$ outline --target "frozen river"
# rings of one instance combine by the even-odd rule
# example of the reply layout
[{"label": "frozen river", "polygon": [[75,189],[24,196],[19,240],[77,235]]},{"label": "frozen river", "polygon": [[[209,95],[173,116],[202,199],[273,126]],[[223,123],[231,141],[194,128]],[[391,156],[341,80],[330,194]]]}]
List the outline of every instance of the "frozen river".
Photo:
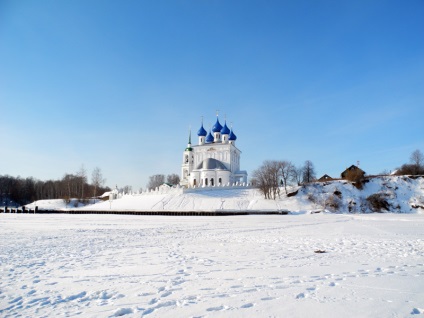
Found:
[{"label": "frozen river", "polygon": [[234,317],[406,317],[424,313],[424,214],[408,214],[329,215],[325,214],[286,216],[273,215],[265,216],[188,217],[95,215],[44,215],[0,214],[0,317],[7,317]]}]

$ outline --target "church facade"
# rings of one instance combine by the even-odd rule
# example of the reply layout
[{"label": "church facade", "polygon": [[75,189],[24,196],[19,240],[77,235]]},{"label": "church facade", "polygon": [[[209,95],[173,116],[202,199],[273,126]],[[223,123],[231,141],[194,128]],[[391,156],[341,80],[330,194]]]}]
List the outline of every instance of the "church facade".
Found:
[{"label": "church facade", "polygon": [[204,128],[202,123],[198,133],[198,145],[191,145],[191,131],[188,144],[183,154],[183,160],[181,172],[181,185],[188,188],[199,187],[210,187],[231,185],[237,183],[247,183],[247,172],[240,170],[240,156],[241,152],[236,146],[236,142],[237,138],[232,129],[229,129],[225,121],[224,126],[221,125],[217,116],[216,122],[208,133]]}]

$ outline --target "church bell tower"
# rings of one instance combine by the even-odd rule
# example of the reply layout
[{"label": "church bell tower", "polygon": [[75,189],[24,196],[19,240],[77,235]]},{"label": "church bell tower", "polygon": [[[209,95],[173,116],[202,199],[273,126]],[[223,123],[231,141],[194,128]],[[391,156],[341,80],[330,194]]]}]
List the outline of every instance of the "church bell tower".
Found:
[{"label": "church bell tower", "polygon": [[184,151],[183,155],[182,170],[182,177],[181,184],[184,185],[188,185],[189,179],[190,174],[193,169],[194,159],[193,149],[191,143],[191,129],[189,135],[189,140],[186,148]]}]

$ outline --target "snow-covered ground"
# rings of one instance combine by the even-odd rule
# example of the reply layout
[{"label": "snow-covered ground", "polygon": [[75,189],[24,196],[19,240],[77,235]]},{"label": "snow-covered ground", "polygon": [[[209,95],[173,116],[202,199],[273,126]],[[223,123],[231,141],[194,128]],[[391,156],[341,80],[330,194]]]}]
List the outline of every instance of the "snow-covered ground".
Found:
[{"label": "snow-covered ground", "polygon": [[[245,188],[211,188],[183,191],[183,189],[162,189],[156,192],[137,194],[127,194],[112,202],[102,201],[92,204],[75,208],[90,211],[229,211],[234,212],[271,211],[286,210],[296,213],[307,213],[314,210],[327,210],[333,212],[371,212],[376,211],[367,199],[372,195],[377,195],[379,199],[387,202],[387,209],[379,209],[380,212],[420,213],[424,212],[424,177],[387,176],[385,177],[371,178],[364,184],[362,189],[358,189],[351,183],[345,180],[309,184],[303,187],[288,188],[291,192],[298,190],[297,195],[288,197],[281,187],[281,197],[276,200],[265,200],[263,195],[257,189]],[[26,207],[33,210],[36,205],[41,209],[54,210],[61,210],[72,209],[76,202],[67,205],[63,200],[42,200],[30,204]]]},{"label": "snow-covered ground", "polygon": [[0,215],[0,317],[118,317],[350,317],[416,317],[424,314],[424,214],[346,214],[261,215],[218,217],[181,217],[104,215],[29,214],[4,214]]}]

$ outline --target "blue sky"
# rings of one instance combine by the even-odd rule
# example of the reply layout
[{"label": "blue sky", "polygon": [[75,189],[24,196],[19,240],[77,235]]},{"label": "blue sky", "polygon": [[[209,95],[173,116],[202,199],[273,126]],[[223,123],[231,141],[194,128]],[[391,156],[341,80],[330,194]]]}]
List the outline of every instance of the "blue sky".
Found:
[{"label": "blue sky", "polygon": [[182,154],[187,142],[189,125],[195,137],[203,115],[205,128],[214,123],[216,109],[220,110],[221,124],[225,114],[238,137],[237,145],[242,152],[241,167],[250,173],[266,159],[290,160],[298,166],[311,159],[319,175],[338,176],[342,170],[359,160],[362,168],[370,174],[393,169],[408,161],[412,150],[424,150],[424,2],[420,0],[400,1],[155,1],[4,1],[0,3],[0,174],[31,176],[43,180],[60,178],[66,173],[76,173],[83,163],[90,176],[94,167],[100,167],[110,187],[132,185],[134,189],[145,186],[150,175],[180,173]]}]

